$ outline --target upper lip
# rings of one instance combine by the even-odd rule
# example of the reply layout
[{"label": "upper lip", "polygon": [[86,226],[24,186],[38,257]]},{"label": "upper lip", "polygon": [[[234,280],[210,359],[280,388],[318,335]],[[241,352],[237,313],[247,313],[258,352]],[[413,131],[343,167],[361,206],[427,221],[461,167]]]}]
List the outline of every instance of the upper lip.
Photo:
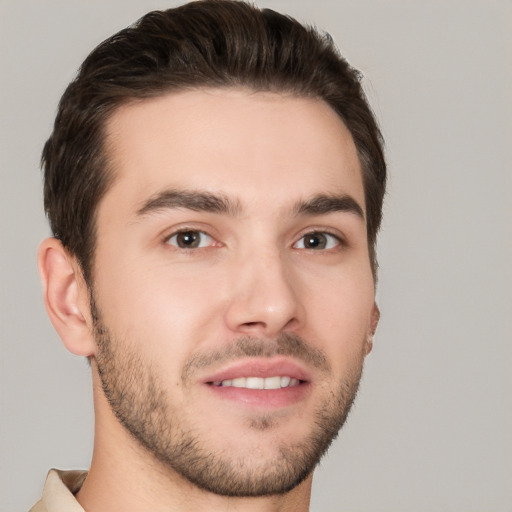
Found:
[{"label": "upper lip", "polygon": [[259,377],[264,378],[276,376],[288,376],[303,381],[311,381],[310,373],[299,363],[287,357],[280,356],[276,356],[271,358],[246,358],[236,361],[225,366],[220,370],[201,379],[203,383],[220,382],[226,380],[244,377]]}]

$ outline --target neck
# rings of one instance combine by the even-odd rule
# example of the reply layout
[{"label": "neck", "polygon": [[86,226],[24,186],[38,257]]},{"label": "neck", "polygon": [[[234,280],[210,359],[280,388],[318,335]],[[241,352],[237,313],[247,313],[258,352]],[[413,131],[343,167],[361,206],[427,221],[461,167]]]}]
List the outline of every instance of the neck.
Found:
[{"label": "neck", "polygon": [[312,479],[311,475],[298,486],[286,494],[260,497],[232,497],[222,496],[200,489],[177,473],[157,460],[130,435],[114,416],[104,396],[97,378],[94,375],[95,427],[95,437],[93,457],[89,474],[83,486],[77,495],[78,501],[87,512],[105,512],[113,510],[122,510],[126,512],[141,512],[149,510],[156,512],[191,512],[207,510],[211,512],[230,510],[244,512],[256,511],[261,512],[308,512]]}]

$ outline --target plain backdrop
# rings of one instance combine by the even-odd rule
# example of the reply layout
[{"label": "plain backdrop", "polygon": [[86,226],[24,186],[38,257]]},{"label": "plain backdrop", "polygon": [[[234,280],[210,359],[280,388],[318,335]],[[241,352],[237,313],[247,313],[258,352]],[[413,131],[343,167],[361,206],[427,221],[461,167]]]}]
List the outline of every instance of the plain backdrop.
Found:
[{"label": "plain backdrop", "polygon": [[[382,316],[373,351],[368,359],[359,398],[345,428],[316,473],[312,501],[312,512],[498,512],[512,511],[512,249],[511,245],[512,193],[512,2],[508,0],[315,0],[261,0],[260,4],[283,11],[329,31],[349,61],[364,72],[364,85],[386,138],[390,180],[379,250],[381,268],[378,295]],[[42,207],[39,159],[42,146],[50,132],[59,98],[85,56],[96,44],[150,10],[177,5],[165,0],[0,0],[0,223],[1,446],[0,512],[24,512],[39,498],[48,468],[88,468],[92,446],[93,417],[89,370],[86,362],[67,353],[45,315],[36,267],[36,252],[39,242],[49,234]]]}]

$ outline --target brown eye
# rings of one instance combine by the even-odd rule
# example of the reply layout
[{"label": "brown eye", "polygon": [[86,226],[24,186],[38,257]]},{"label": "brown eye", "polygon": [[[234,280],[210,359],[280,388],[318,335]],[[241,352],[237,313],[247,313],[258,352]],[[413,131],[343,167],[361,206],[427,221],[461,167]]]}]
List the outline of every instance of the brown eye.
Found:
[{"label": "brown eye", "polygon": [[324,249],[327,244],[327,240],[325,235],[318,233],[312,233],[314,234],[309,234],[304,237],[304,244],[305,248],[310,249]]},{"label": "brown eye", "polygon": [[298,240],[294,246],[294,248],[302,249],[317,250],[322,250],[331,249],[339,245],[340,245],[340,240],[335,236],[331,234],[323,232],[312,232],[306,234]]},{"label": "brown eye", "polygon": [[207,247],[212,245],[213,239],[207,234],[201,231],[188,230],[186,231],[181,231],[171,236],[167,242],[169,244],[182,249],[193,249]]}]

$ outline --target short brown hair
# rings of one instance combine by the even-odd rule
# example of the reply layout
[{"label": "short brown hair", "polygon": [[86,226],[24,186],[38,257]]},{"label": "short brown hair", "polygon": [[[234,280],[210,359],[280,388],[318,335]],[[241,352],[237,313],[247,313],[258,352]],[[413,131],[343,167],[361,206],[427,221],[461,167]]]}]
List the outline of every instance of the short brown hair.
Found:
[{"label": "short brown hair", "polygon": [[381,221],[386,175],[382,136],[361,87],[360,74],[340,56],[330,37],[270,9],[260,9],[241,1],[225,0],[201,0],[164,11],[150,12],[133,25],[114,35],[99,45],[86,59],[61,99],[53,131],[43,150],[42,161],[45,176],[44,203],[53,233],[77,259],[89,284],[92,272],[95,242],[95,215],[97,207],[113,178],[104,146],[104,124],[114,110],[131,99],[157,96],[171,91],[202,87],[245,87],[258,91],[272,91],[322,99],[336,111],[352,134],[362,167],[367,217],[367,233],[372,269],[376,272],[375,242]]}]

